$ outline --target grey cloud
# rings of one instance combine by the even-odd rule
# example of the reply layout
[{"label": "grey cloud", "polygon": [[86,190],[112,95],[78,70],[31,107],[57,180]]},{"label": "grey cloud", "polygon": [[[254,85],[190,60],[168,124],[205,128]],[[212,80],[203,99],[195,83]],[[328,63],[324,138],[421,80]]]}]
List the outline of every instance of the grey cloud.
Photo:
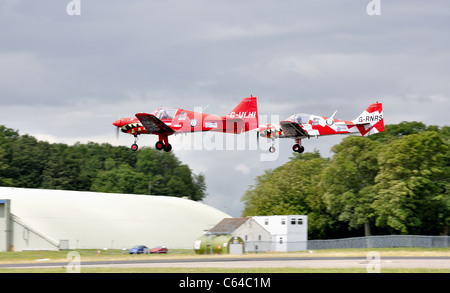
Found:
[{"label": "grey cloud", "polygon": [[[365,9],[370,0],[318,1],[239,1],[183,0],[131,1],[81,0],[81,16],[68,16],[65,9],[70,0],[46,1],[5,0],[0,3],[0,124],[53,141],[95,141],[126,145],[132,143],[132,137],[123,135],[116,141],[111,123],[121,116],[133,116],[136,112],[150,111],[162,105],[191,109],[208,106],[206,113],[224,115],[246,95],[258,96],[260,114],[276,114],[282,119],[298,111],[328,116],[338,109],[336,117],[346,119],[355,117],[369,104],[377,100],[383,103],[387,123],[397,123],[406,120],[420,120],[428,124],[448,125],[446,110],[450,107],[450,55],[449,51],[450,5],[447,1],[381,1],[381,16],[368,16]],[[292,141],[284,140],[280,144],[280,158],[270,164],[259,162],[259,152],[251,155],[223,151],[189,152],[174,148],[174,152],[197,172],[204,170],[210,195],[207,200],[225,206],[226,212],[239,216],[240,198],[247,187],[266,168],[283,164],[290,156]],[[329,148],[342,138],[327,138],[305,141],[307,151],[316,149],[329,156]],[[220,180],[221,176],[237,185],[227,191]],[[154,137],[142,137],[140,145],[154,145]]]}]

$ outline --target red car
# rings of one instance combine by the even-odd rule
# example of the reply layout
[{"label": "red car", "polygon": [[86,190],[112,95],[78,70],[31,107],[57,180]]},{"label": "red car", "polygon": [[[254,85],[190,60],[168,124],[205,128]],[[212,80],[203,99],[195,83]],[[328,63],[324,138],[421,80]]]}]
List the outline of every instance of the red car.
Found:
[{"label": "red car", "polygon": [[158,246],[150,249],[150,253],[155,253],[159,254],[160,253],[168,253],[168,248],[164,246]]}]

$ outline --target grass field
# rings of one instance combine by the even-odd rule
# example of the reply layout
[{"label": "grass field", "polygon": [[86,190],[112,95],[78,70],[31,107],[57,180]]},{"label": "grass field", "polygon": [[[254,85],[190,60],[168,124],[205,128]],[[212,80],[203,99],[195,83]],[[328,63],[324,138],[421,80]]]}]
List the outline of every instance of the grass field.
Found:
[{"label": "grass field", "polygon": [[[81,273],[366,273],[365,269],[354,268],[344,269],[332,269],[292,268],[288,267],[282,268],[257,268],[253,269],[243,268],[241,269],[197,268],[102,268],[83,267]],[[258,257],[262,256],[267,257],[341,257],[366,257],[369,251],[375,251],[379,252],[381,257],[394,256],[446,256],[450,257],[450,248],[438,248],[434,249],[414,248],[377,248],[375,249],[342,249],[309,251],[282,253],[275,252],[254,254],[246,254],[238,257],[246,258]],[[171,250],[169,254],[165,255],[131,255],[121,250],[76,250],[80,255],[82,262],[97,261],[126,260],[163,259],[175,259],[198,258],[206,259],[211,258],[220,258],[237,257],[236,255],[197,255],[191,250]],[[22,252],[0,252],[0,264],[52,262],[68,263],[72,260],[67,258],[68,251],[26,251]],[[63,273],[67,272],[66,266],[60,268],[36,269],[12,269],[0,268],[0,273]],[[450,273],[450,269],[384,269],[382,273]]]}]

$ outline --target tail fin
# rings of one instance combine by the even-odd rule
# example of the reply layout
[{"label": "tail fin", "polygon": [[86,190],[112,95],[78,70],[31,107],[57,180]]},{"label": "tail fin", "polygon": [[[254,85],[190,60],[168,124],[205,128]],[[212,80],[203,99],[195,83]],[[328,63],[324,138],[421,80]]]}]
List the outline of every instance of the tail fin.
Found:
[{"label": "tail fin", "polygon": [[355,123],[362,136],[369,135],[384,131],[384,119],[383,114],[382,103],[377,102],[369,106],[354,120],[351,122]]},{"label": "tail fin", "polygon": [[252,97],[247,97],[242,100],[226,117],[228,119],[232,118],[233,119],[242,119],[245,123],[245,132],[259,127],[258,116],[257,101],[257,97],[250,96]]}]

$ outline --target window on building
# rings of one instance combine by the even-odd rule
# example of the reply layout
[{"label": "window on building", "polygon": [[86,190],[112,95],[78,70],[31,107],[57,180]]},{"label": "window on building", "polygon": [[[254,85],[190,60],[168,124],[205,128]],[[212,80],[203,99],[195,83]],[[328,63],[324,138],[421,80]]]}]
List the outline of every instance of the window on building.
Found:
[{"label": "window on building", "polygon": [[294,218],[291,219],[291,224],[294,225],[296,224],[296,219]]},{"label": "window on building", "polygon": [[283,217],[281,220],[281,224],[284,225],[285,225],[285,219]]},{"label": "window on building", "polygon": [[265,219],[264,224],[267,225],[269,224],[269,220],[267,219]]},{"label": "window on building", "polygon": [[261,235],[258,235],[258,240],[261,241],[262,239]]},{"label": "window on building", "polygon": [[297,224],[302,225],[303,223],[303,219],[302,218],[298,218],[297,223]]}]

